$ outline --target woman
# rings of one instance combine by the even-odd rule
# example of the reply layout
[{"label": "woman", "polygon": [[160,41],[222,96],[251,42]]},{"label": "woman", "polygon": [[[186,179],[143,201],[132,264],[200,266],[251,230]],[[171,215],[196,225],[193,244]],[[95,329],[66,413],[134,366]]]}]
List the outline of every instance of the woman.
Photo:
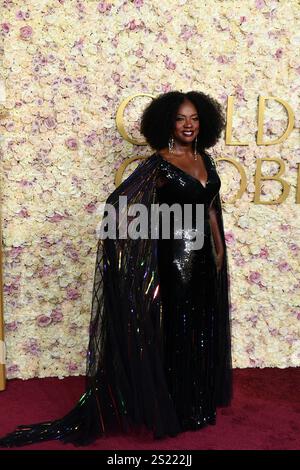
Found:
[{"label": "woman", "polygon": [[[175,436],[186,430],[194,430],[216,423],[216,406],[229,406],[232,395],[232,375],[229,308],[229,289],[227,273],[227,258],[221,204],[219,193],[221,183],[212,159],[205,150],[215,144],[224,128],[224,118],[219,105],[214,99],[200,92],[169,92],[153,100],[143,113],[140,130],[156,153],[143,160],[133,172],[106,200],[106,215],[114,207],[117,236],[102,237],[99,241],[96,261],[87,363],[86,391],[74,408],[65,416],[58,420],[18,427],[16,431],[0,439],[0,446],[17,446],[44,440],[57,439],[77,445],[86,445],[99,437],[118,432],[130,432],[144,426],[153,431],[153,437]],[[141,203],[151,215],[152,204],[192,206],[191,226],[184,226],[179,237],[175,236],[175,218],[170,218],[170,238],[164,238],[160,229],[158,237],[120,237],[121,225],[129,214],[127,207]],[[200,230],[204,233],[202,246],[196,249],[191,243],[191,234],[196,235]],[[201,228],[197,222],[194,208],[202,204],[204,209],[204,218]],[[124,206],[121,196],[126,196],[128,205]]]}]

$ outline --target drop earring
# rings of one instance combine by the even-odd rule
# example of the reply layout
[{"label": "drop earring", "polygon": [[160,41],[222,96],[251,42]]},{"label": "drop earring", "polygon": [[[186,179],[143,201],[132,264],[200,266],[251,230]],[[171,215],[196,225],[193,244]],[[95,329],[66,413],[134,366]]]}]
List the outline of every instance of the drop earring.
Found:
[{"label": "drop earring", "polygon": [[174,154],[174,140],[173,136],[171,136],[168,142],[169,152],[172,154]]},{"label": "drop earring", "polygon": [[194,158],[196,161],[198,156],[197,149],[197,135],[196,138],[194,142]]}]

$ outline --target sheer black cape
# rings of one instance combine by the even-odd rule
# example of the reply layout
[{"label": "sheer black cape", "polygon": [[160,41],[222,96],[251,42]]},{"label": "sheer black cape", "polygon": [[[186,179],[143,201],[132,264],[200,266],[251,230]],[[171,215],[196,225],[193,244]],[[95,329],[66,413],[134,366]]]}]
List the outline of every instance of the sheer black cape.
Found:
[{"label": "sheer black cape", "polygon": [[[86,391],[71,411],[61,418],[53,421],[19,426],[15,431],[0,439],[0,446],[5,447],[19,446],[45,440],[58,439],[78,445],[87,445],[98,437],[105,436],[118,432],[125,433],[145,427],[153,431],[153,438],[177,435],[181,430],[167,386],[161,356],[160,305],[159,280],[157,266],[157,239],[99,239],[96,259],[93,289],[89,344],[87,354]],[[222,239],[224,243],[224,261],[218,276],[216,297],[218,301],[216,343],[218,361],[216,369],[216,385],[217,406],[229,406],[232,396],[232,372],[228,264],[220,196],[218,192],[213,202]],[[120,184],[107,199],[106,203],[114,206],[117,213],[117,229],[126,214],[121,210],[118,215],[120,196],[127,196],[127,207],[134,203],[144,204],[148,208],[157,201],[156,182],[159,157],[155,154],[143,159],[129,177]]]}]

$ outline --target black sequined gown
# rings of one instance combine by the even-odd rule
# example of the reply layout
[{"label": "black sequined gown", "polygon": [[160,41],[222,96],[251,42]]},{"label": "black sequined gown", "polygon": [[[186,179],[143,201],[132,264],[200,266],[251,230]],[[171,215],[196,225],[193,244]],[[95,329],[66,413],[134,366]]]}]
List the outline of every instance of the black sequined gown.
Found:
[{"label": "black sequined gown", "polygon": [[[206,423],[214,424],[216,415],[216,402],[214,372],[215,367],[214,346],[216,283],[216,269],[212,239],[212,234],[208,217],[208,207],[219,190],[221,185],[219,177],[210,162],[206,159],[207,181],[205,186],[195,178],[163,158],[160,164],[160,176],[158,180],[158,199],[160,204],[165,203],[170,206],[175,203],[180,204],[183,210],[185,204],[204,204],[204,242],[201,249],[191,249],[191,229],[184,230],[182,239],[162,239],[161,233],[158,245],[158,261],[162,302],[162,322],[164,342],[164,362],[168,385],[182,429],[195,429],[203,427]],[[194,212],[192,229],[196,229],[196,218]]]},{"label": "black sequined gown", "polygon": [[[126,197],[129,205],[140,204],[150,210],[153,204],[191,204],[194,209],[197,204],[204,204],[204,244],[199,250],[191,249],[190,240],[191,231],[184,232],[182,239],[157,237],[133,238],[111,237],[99,240],[96,258],[86,375],[86,390],[77,403],[64,417],[50,421],[18,426],[14,432],[0,438],[0,447],[13,447],[54,439],[80,446],[89,444],[99,437],[117,433],[125,433],[145,427],[153,432],[154,439],[175,435],[186,430],[196,430],[209,424],[215,424],[217,406],[230,406],[232,394],[231,340],[229,310],[229,289],[226,248],[220,196],[219,191],[221,184],[214,162],[209,155],[203,155],[207,173],[207,181],[205,186],[192,176],[166,160],[157,152],[142,161],[129,177],[111,193],[105,203],[116,209],[116,223],[118,231],[128,214],[121,201],[121,196]],[[214,244],[208,214],[210,203],[215,212],[225,252],[221,270],[217,273],[215,261]],[[191,230],[198,229],[192,217]]]}]

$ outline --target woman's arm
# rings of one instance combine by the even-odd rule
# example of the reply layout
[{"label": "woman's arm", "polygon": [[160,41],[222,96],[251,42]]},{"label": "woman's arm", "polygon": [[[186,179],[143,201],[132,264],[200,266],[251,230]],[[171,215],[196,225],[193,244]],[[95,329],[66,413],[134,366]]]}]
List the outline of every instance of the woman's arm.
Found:
[{"label": "woman's arm", "polygon": [[215,246],[216,250],[216,258],[217,272],[221,269],[223,261],[224,255],[224,247],[222,239],[217,220],[217,217],[215,208],[213,208],[213,201],[212,201],[209,207],[209,218],[212,232]]}]

